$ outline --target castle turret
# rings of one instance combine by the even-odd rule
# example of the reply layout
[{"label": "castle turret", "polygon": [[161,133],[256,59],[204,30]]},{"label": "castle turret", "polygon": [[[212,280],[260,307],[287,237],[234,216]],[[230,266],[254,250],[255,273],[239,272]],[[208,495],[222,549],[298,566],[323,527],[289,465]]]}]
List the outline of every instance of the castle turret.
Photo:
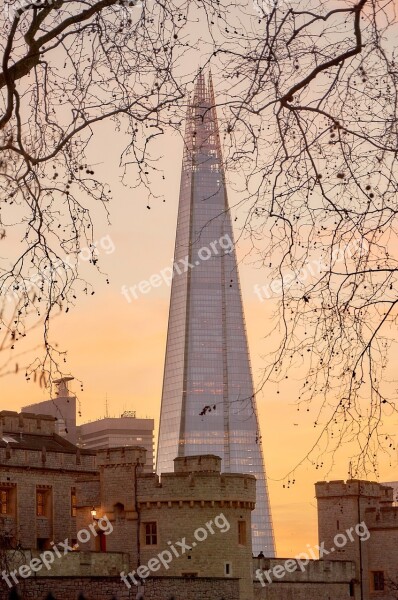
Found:
[{"label": "castle turret", "polygon": [[[328,553],[327,557],[336,560],[353,560],[356,565],[355,597],[364,600],[374,597],[372,592],[382,592],[386,587],[387,577],[396,578],[398,559],[396,549],[396,537],[398,530],[398,509],[393,507],[393,489],[374,482],[358,480],[350,480],[346,482],[342,481],[320,482],[316,483],[316,494],[318,505],[318,521],[319,543]],[[391,572],[387,574],[385,566],[389,561],[391,565]],[[387,553],[391,545],[391,556]]]},{"label": "castle turret", "polygon": [[155,575],[174,576],[240,578],[240,599],[249,600],[253,597],[252,572],[251,516],[256,500],[256,478],[252,475],[221,473],[221,458],[213,455],[178,457],[174,462],[174,473],[163,473],[161,477],[145,475],[138,477],[138,504],[140,523],[140,553],[141,565],[154,565]]}]

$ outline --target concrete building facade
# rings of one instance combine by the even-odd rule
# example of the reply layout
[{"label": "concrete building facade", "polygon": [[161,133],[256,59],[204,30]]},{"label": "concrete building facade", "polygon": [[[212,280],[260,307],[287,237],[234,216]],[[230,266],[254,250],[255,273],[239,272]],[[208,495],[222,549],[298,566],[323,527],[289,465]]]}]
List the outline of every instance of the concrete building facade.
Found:
[{"label": "concrete building facade", "polygon": [[107,417],[83,424],[77,427],[77,444],[81,447],[89,450],[93,450],[116,447],[138,446],[146,448],[146,463],[144,469],[145,473],[154,473],[154,420],[147,418],[136,418],[135,413],[130,411],[126,411],[119,417]]},{"label": "concrete building facade", "polygon": [[56,398],[29,405],[22,407],[22,412],[52,416],[56,419],[55,426],[55,432],[73,444],[77,444],[77,429],[76,422],[77,400],[75,396],[68,390],[68,382],[73,380],[73,377],[67,377],[57,380],[57,389]]},{"label": "concrete building facade", "polygon": [[22,412],[32,413],[51,416],[55,418],[55,433],[73,444],[85,449],[94,451],[98,449],[125,446],[139,446],[145,448],[147,460],[144,470],[148,473],[154,472],[154,419],[144,418],[137,418],[135,411],[125,411],[118,417],[105,417],[77,426],[77,399],[70,391],[68,386],[73,377],[66,377],[56,381],[57,387],[56,398],[24,406]]}]

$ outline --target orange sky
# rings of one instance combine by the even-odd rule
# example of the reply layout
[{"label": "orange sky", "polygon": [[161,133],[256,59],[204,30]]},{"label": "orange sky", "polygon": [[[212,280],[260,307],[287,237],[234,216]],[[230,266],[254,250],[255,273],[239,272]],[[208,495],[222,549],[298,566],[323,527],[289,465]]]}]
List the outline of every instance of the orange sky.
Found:
[{"label": "orange sky", "polygon": [[[182,150],[181,139],[165,138],[159,151],[165,155],[161,162],[166,174],[165,194],[166,202],[155,202],[149,211],[144,191],[129,189],[119,183],[118,159],[122,141],[109,124],[102,126],[92,150],[91,161],[111,184],[114,200],[110,208],[112,225],[108,226],[104,217],[98,211],[95,238],[104,241],[99,253],[102,269],[109,276],[110,285],[106,284],[105,277],[91,276],[87,263],[81,262],[83,272],[95,282],[96,294],[87,298],[80,295],[76,308],[54,321],[53,338],[68,351],[67,370],[84,382],[84,392],[80,393],[78,383],[73,388],[81,402],[82,422],[103,416],[105,412],[105,398],[107,393],[111,413],[117,415],[126,409],[136,410],[138,416],[154,417],[158,426],[170,287],[163,285],[129,304],[121,293],[122,285],[132,286],[158,272],[170,264],[173,256]],[[279,556],[288,556],[306,550],[306,544],[317,544],[316,505],[313,482],[323,478],[347,479],[350,449],[343,450],[330,472],[318,470],[306,464],[295,472],[296,485],[287,489],[281,480],[306,453],[314,439],[312,420],[317,408],[299,416],[294,405],[298,393],[300,372],[291,376],[284,387],[267,386],[257,398],[278,552]],[[260,302],[253,290],[255,284],[266,285],[264,272],[254,268],[246,260],[239,266],[255,384],[259,381],[262,367],[267,360],[268,343],[263,339],[274,325],[274,304],[270,301]],[[22,405],[47,398],[46,393],[33,383],[27,383],[22,373],[1,380],[3,409],[19,410]],[[381,469],[382,478],[386,480],[398,479],[396,457],[391,467],[387,458]],[[245,247],[239,246],[237,255],[244,256]],[[9,243],[19,243],[16,239],[9,238]]]}]

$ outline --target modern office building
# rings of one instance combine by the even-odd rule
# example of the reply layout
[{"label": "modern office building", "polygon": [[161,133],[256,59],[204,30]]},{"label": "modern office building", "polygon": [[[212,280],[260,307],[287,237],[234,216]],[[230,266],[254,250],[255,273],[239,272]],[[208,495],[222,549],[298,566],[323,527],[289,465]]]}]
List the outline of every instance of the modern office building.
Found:
[{"label": "modern office building", "polygon": [[107,417],[83,424],[78,427],[78,445],[87,450],[91,450],[120,447],[139,446],[146,449],[146,463],[144,471],[150,473],[154,473],[154,420],[147,418],[136,418],[134,411],[126,411],[119,417]]},{"label": "modern office building", "polygon": [[135,411],[125,411],[118,417],[106,417],[77,426],[76,419],[77,399],[68,389],[69,382],[73,380],[73,377],[65,377],[55,382],[58,388],[56,398],[23,407],[22,412],[52,416],[56,418],[54,426],[56,433],[68,441],[85,449],[92,450],[125,446],[140,446],[146,449],[147,462],[145,472],[153,473],[154,469],[154,420],[137,418]]},{"label": "modern office building", "polygon": [[228,204],[219,133],[211,77],[207,81],[200,75],[187,117],[174,262],[162,398],[157,464],[157,474],[173,472],[173,460],[177,457],[212,454],[222,457],[222,472],[252,473],[257,477],[257,504],[252,516],[252,533],[253,553],[263,552],[268,557],[274,556],[274,539],[255,398],[254,393],[231,220]]}]

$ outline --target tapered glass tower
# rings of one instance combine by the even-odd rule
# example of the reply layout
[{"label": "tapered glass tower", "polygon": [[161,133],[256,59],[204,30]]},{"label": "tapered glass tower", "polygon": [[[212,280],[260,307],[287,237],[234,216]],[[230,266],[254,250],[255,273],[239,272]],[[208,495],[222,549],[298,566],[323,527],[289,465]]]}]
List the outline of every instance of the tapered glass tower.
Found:
[{"label": "tapered glass tower", "polygon": [[223,472],[253,473],[257,479],[257,503],[252,515],[252,530],[253,552],[274,556],[274,541],[252,378],[231,221],[225,184],[220,141],[211,78],[207,82],[202,75],[198,80],[187,118],[178,217],[162,399],[157,462],[157,473],[173,471],[173,461],[175,457],[211,453],[221,457]]}]

